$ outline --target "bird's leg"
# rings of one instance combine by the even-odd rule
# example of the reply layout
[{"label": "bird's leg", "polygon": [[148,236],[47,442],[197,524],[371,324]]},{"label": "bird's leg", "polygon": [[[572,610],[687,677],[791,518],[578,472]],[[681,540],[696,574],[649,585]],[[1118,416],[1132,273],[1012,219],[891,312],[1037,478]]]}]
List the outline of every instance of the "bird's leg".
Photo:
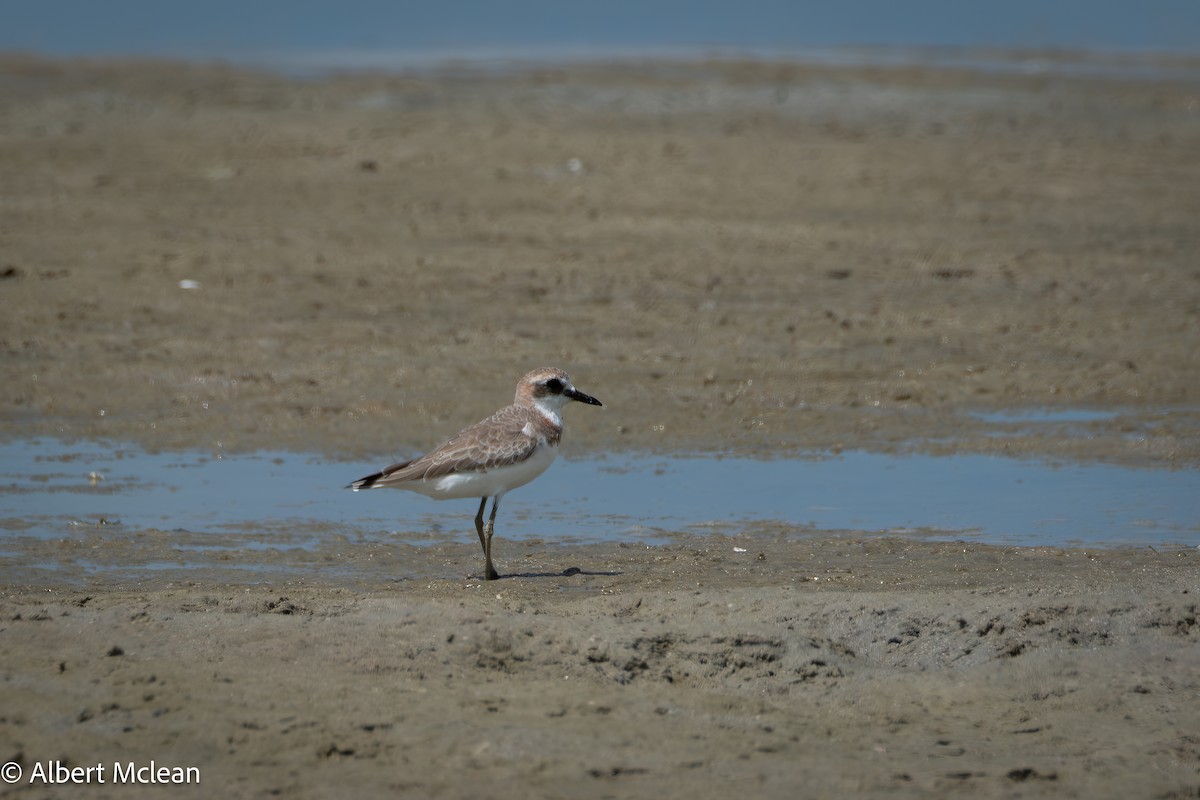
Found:
[{"label": "bird's leg", "polygon": [[[492,511],[486,524],[485,531],[485,543],[484,547],[486,564],[485,569],[485,580],[493,580],[499,578],[499,574],[495,569],[492,561],[491,550],[492,539],[494,532],[494,523],[498,508],[499,496],[496,496],[493,501]],[[482,515],[482,506],[479,514]]]},{"label": "bird's leg", "polygon": [[475,518],[475,525],[480,542],[486,556],[487,548],[484,531],[483,516],[487,501],[487,497],[483,497],[477,514]]}]

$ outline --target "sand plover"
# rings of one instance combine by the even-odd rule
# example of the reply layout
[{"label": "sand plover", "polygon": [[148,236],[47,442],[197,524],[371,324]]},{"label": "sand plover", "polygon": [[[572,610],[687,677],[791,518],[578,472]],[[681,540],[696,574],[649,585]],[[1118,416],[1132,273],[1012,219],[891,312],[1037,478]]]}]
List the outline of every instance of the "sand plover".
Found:
[{"label": "sand plover", "polygon": [[[514,402],[482,421],[466,428],[433,450],[413,460],[395,464],[349,484],[353,490],[388,487],[407,489],[438,499],[482,498],[474,523],[485,555],[485,579],[499,578],[492,561],[491,544],[499,501],[504,494],[531,481],[545,471],[554,460],[563,429],[561,410],[568,399],[602,407],[601,401],[575,389],[566,372],[555,368],[543,368],[528,373],[518,383]],[[485,526],[483,516],[489,496],[493,501],[492,510]]]}]

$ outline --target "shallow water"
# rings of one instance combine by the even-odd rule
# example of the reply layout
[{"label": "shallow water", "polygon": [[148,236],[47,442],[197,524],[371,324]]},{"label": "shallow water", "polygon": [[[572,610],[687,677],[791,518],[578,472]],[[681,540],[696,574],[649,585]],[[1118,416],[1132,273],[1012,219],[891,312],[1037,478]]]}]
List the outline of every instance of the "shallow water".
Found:
[{"label": "shallow water", "polygon": [[[1098,546],[1200,544],[1200,472],[1132,469],[1107,465],[1060,465],[985,456],[903,456],[852,452],[809,459],[759,460],[705,456],[618,456],[587,460],[562,459],[535,482],[505,497],[496,529],[506,539],[542,538],[566,542],[662,541],[674,533],[734,532],[751,523],[775,522],[815,533],[847,530],[958,538],[1004,545]],[[193,452],[150,454],[131,446],[41,439],[0,444],[0,558],[9,555],[16,538],[59,540],[99,531],[110,537],[141,531],[163,532],[178,550],[204,551],[216,548],[311,548],[333,536],[423,543],[453,537],[473,539],[474,501],[439,502],[394,489],[351,493],[344,485],[380,465],[331,461],[316,455],[277,452],[235,457]]]},{"label": "shallow water", "polygon": [[1055,424],[1096,422],[1112,420],[1120,416],[1121,411],[1076,408],[1056,409],[1036,408],[1032,409],[1018,409],[989,412],[978,412],[970,415],[990,424]]}]

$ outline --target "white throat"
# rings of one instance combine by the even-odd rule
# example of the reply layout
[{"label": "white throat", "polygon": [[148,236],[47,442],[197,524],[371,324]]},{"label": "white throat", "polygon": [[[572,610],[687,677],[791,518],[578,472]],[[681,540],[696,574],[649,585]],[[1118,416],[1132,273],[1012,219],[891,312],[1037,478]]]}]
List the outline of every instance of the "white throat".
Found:
[{"label": "white throat", "polygon": [[563,424],[561,414],[561,410],[564,403],[564,398],[560,395],[552,395],[544,397],[533,399],[532,405],[535,410],[556,427],[561,428]]}]

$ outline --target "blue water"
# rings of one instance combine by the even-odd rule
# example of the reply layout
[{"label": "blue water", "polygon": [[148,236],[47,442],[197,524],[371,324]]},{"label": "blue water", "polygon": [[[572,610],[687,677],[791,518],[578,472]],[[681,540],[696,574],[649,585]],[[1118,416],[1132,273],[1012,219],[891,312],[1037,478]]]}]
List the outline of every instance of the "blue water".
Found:
[{"label": "blue water", "polygon": [[[1200,473],[1088,465],[1064,465],[982,456],[901,456],[852,452],[834,457],[764,461],[738,458],[626,456],[589,460],[561,459],[535,482],[505,497],[497,527],[506,539],[541,538],[573,542],[655,541],[676,531],[736,533],[743,526],[777,520],[803,534],[845,530],[948,537],[1006,545],[1200,545]],[[147,453],[130,446],[38,440],[0,444],[0,552],[11,537],[67,538],[102,528],[109,537],[136,531],[168,531],[184,548],[208,547],[218,533],[233,537],[239,547],[272,546],[304,547],[332,534],[424,541],[472,538],[476,501],[439,501],[392,489],[352,493],[343,486],[381,464],[332,462],[319,456],[285,453],[217,457],[207,453]]]},{"label": "blue water", "polygon": [[243,56],[273,52],[433,51],[463,54],[500,50],[522,54],[541,50],[652,50],[675,47],[706,47],[746,51],[855,45],[898,47],[945,46],[1197,51],[1200,47],[1200,4],[1191,0],[1009,0],[1003,3],[965,3],[946,0],[843,0],[839,2],[790,2],[786,0],[747,0],[737,3],[611,0],[605,4],[516,0],[500,3],[471,0],[409,4],[392,0],[345,0],[336,3],[311,0],[208,0],[199,4],[156,0],[45,0],[41,2],[0,1],[0,50],[26,50],[55,55],[209,55]]},{"label": "blue water", "polygon": [[1112,420],[1120,415],[1120,411],[1072,408],[1068,409],[1038,409],[1007,410],[992,412],[979,412],[970,414],[984,422],[995,424],[1051,424],[1096,422]]}]

